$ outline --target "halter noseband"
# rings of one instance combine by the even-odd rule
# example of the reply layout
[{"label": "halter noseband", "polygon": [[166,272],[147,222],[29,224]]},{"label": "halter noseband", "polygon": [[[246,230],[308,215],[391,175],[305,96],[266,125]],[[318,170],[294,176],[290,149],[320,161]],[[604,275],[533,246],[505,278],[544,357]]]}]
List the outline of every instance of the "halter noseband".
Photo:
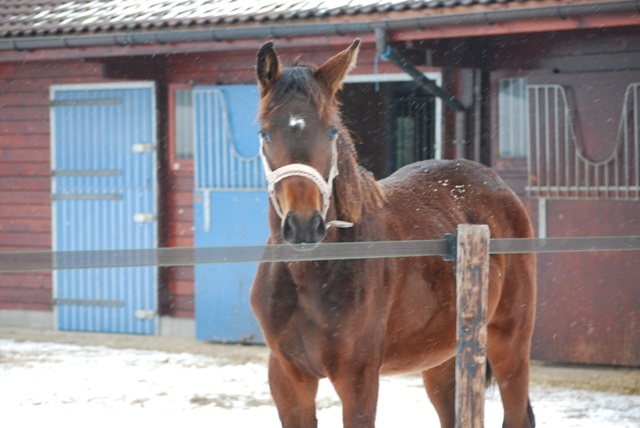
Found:
[{"label": "halter noseband", "polygon": [[[268,191],[270,199],[275,211],[281,219],[284,219],[284,215],[277,199],[275,188],[276,183],[288,177],[297,176],[305,178],[311,181],[317,186],[321,193],[323,198],[322,218],[325,222],[328,211],[333,190],[332,186],[334,178],[339,175],[336,143],[338,136],[337,134],[331,142],[332,146],[332,157],[331,166],[328,179],[326,181],[321,173],[314,168],[308,165],[299,163],[290,164],[277,168],[274,172],[271,168],[264,152],[264,140],[260,137],[260,155],[268,184]],[[353,223],[339,220],[334,220],[326,223],[326,228],[333,226],[341,228],[348,228],[353,226]]]}]

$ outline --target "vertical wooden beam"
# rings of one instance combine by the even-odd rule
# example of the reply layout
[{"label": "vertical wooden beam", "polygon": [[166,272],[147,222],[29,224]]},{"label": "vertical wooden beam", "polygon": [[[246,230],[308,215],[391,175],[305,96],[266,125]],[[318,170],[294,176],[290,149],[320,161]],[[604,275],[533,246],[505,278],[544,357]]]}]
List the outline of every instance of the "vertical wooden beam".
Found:
[{"label": "vertical wooden beam", "polygon": [[488,225],[459,225],[457,230],[456,269],[457,295],[457,343],[456,366],[456,428],[482,428],[484,424],[484,395],[486,364],[487,322],[486,316],[488,295],[489,261],[489,243],[490,233]]}]

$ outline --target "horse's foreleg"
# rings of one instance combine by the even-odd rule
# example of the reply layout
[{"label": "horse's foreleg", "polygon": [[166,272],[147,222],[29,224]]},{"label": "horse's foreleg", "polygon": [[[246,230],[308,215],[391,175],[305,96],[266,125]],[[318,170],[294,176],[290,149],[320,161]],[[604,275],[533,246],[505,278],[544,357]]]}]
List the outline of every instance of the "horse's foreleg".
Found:
[{"label": "horse's foreleg", "polygon": [[269,360],[269,383],[272,396],[276,405],[283,428],[317,428],[315,400],[317,394],[318,384],[318,378],[307,377],[291,370],[287,370],[279,360],[272,355]]},{"label": "horse's foreleg", "polygon": [[454,427],[455,419],[455,358],[451,358],[440,365],[422,372],[423,380],[429,397],[438,415],[442,428],[450,428]]},{"label": "horse's foreleg", "polygon": [[343,367],[339,374],[335,376],[331,376],[331,380],[341,400],[343,407],[343,426],[346,428],[373,428],[375,424],[376,409],[377,405],[379,386],[379,366],[368,361]]}]

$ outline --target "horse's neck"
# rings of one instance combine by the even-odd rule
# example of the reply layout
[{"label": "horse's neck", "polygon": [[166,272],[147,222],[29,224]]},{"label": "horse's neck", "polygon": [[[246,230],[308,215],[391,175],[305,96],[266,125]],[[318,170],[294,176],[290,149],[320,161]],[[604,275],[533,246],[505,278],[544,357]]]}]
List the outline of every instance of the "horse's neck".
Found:
[{"label": "horse's neck", "polygon": [[295,284],[295,292],[297,296],[297,306],[305,315],[308,319],[318,323],[324,325],[342,311],[342,307],[352,300],[355,293],[354,288],[353,273],[357,270],[356,265],[361,261],[357,260],[337,260],[333,261],[310,261],[289,263],[287,267]]},{"label": "horse's neck", "polygon": [[357,224],[362,222],[364,217],[367,217],[376,212],[379,212],[384,205],[386,200],[385,194],[380,185],[375,179],[372,173],[358,165],[353,157],[345,162],[344,169],[336,179],[336,184],[334,187],[335,204],[338,208],[339,220],[344,220]]}]

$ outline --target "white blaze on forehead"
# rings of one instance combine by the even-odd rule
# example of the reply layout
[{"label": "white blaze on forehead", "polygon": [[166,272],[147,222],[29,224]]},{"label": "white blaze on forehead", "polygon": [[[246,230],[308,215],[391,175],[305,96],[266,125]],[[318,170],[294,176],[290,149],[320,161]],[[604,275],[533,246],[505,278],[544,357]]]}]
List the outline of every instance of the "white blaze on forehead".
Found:
[{"label": "white blaze on forehead", "polygon": [[292,128],[296,128],[300,130],[304,129],[306,125],[305,121],[303,117],[299,115],[291,115],[290,118],[289,124]]}]

